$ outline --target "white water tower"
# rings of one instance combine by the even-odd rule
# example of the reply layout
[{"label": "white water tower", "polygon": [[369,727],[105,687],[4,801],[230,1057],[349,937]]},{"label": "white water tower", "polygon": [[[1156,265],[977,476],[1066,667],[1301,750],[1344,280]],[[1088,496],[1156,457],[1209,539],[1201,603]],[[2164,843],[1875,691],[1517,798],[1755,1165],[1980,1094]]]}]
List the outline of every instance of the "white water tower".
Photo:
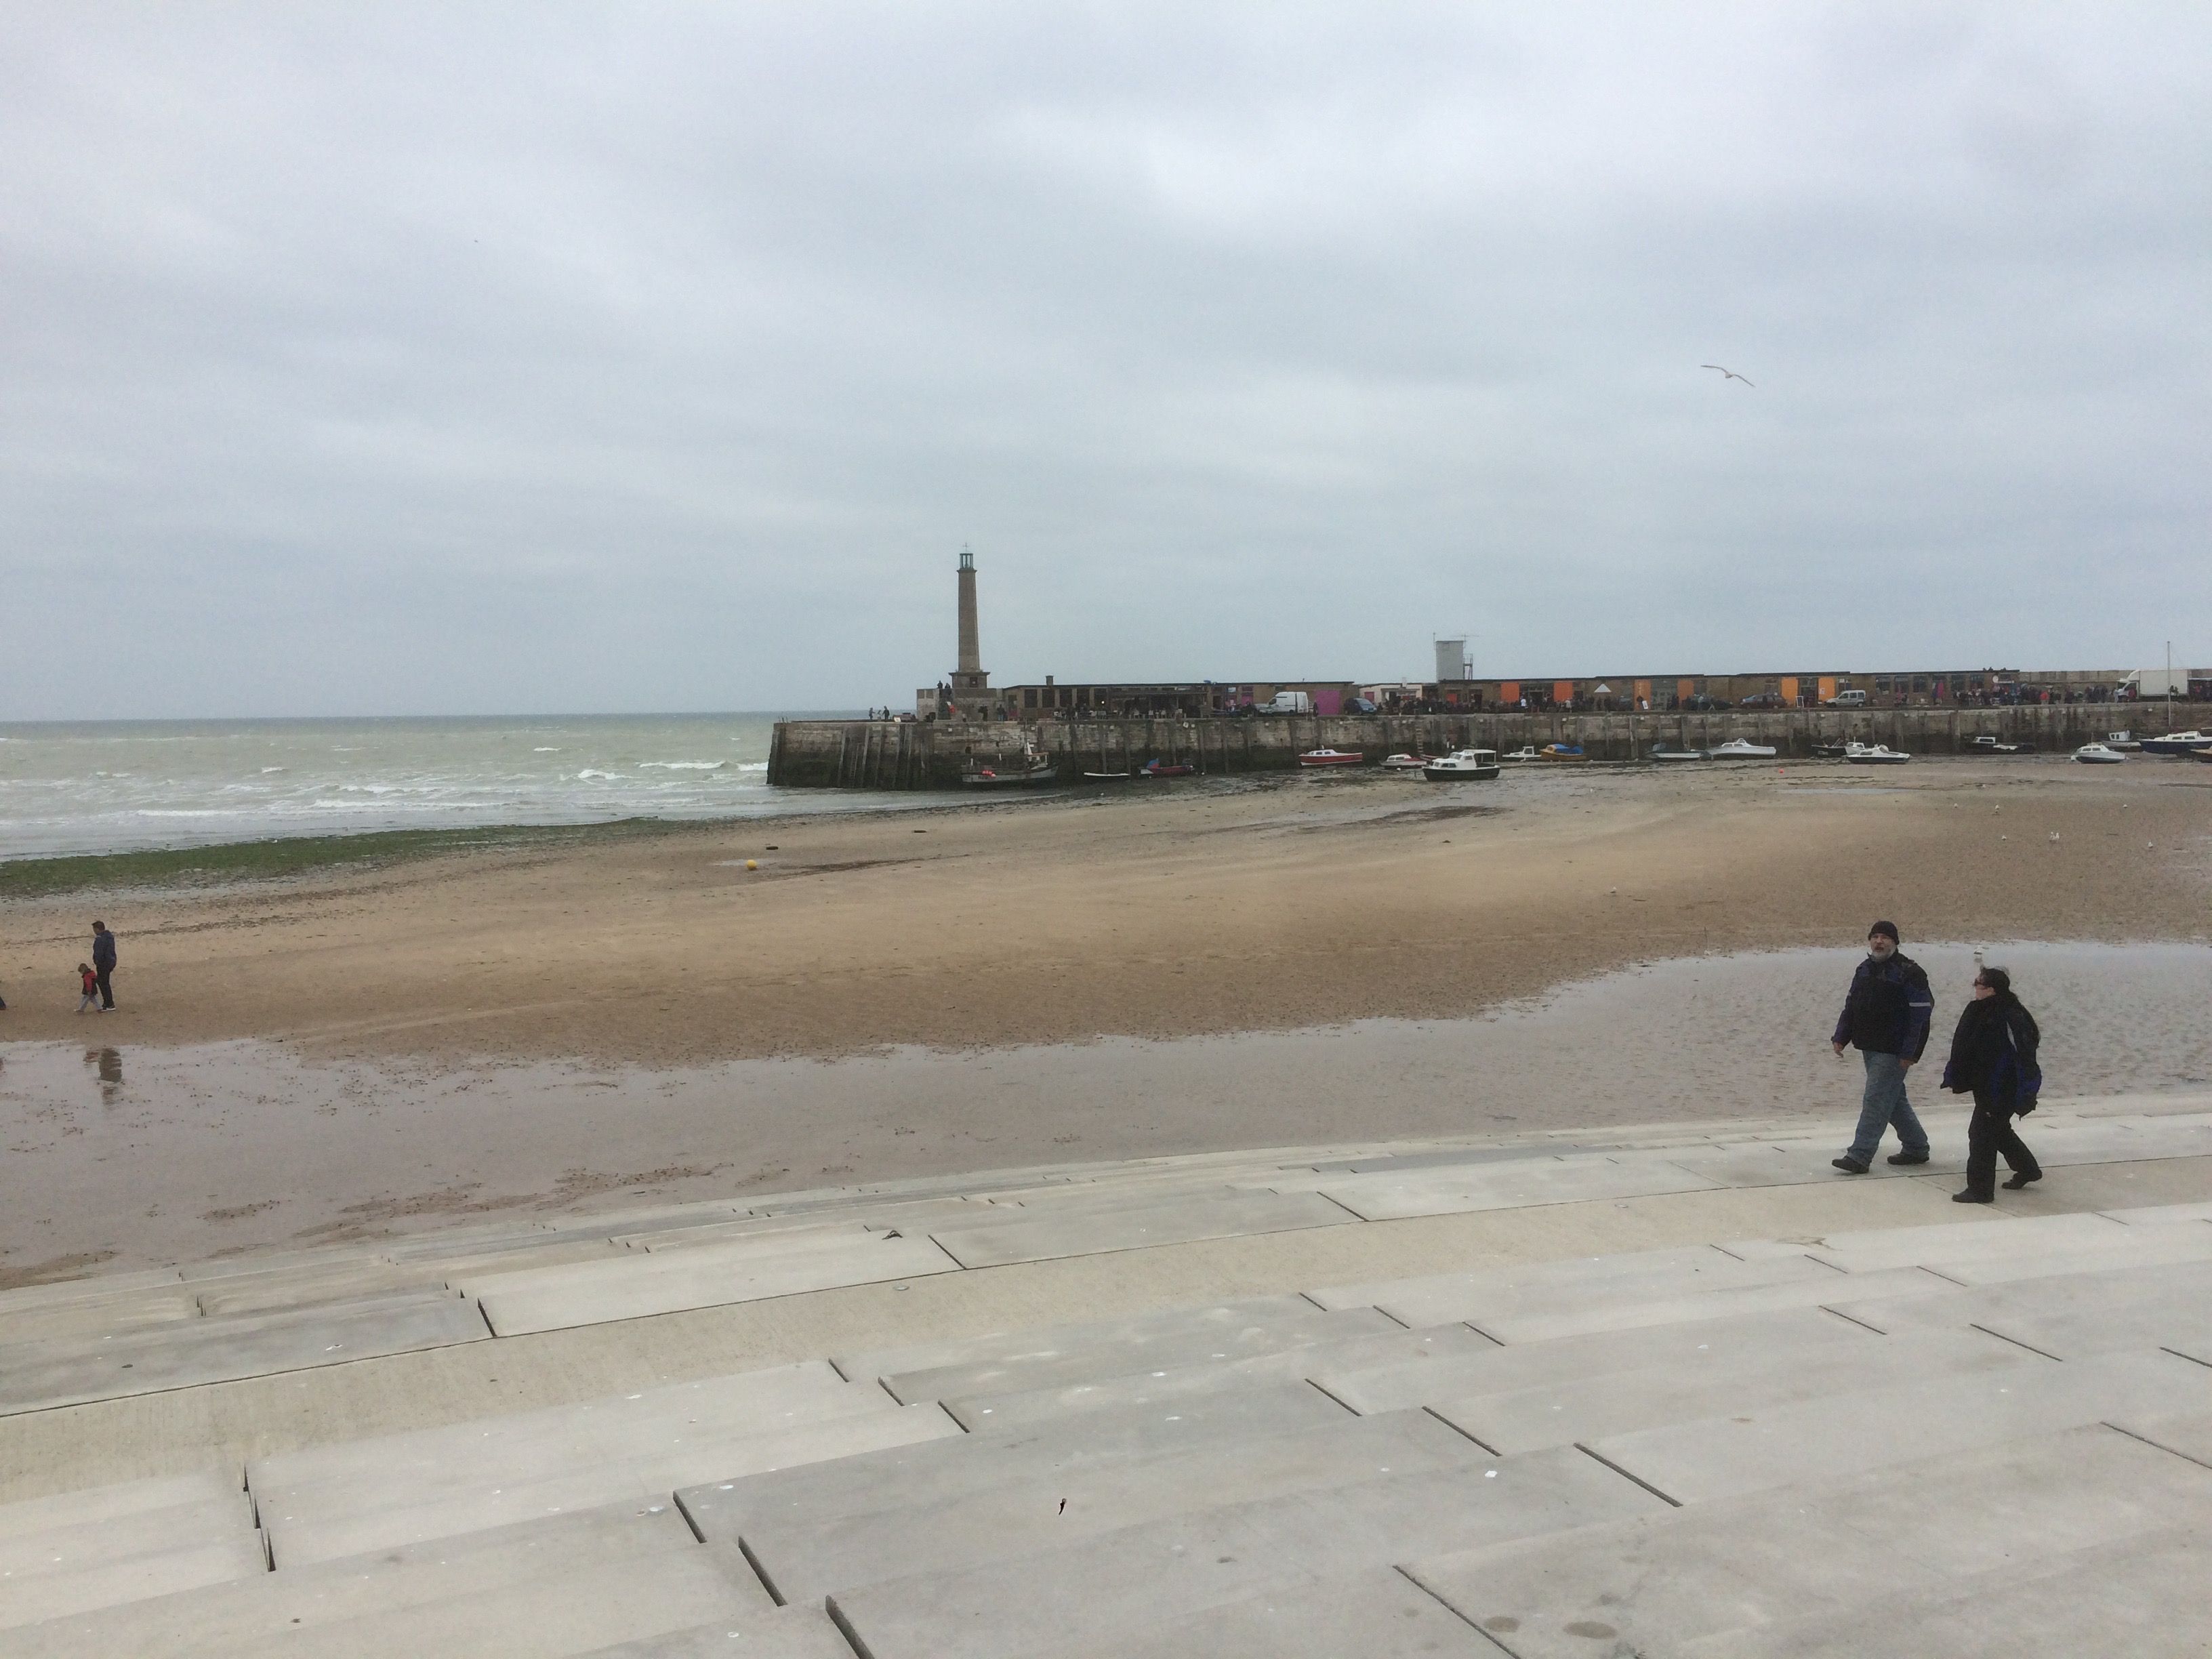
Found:
[{"label": "white water tower", "polygon": [[1460,638],[1434,639],[1435,678],[1437,682],[1462,681],[1471,678],[1471,661],[1467,653],[1467,639]]}]

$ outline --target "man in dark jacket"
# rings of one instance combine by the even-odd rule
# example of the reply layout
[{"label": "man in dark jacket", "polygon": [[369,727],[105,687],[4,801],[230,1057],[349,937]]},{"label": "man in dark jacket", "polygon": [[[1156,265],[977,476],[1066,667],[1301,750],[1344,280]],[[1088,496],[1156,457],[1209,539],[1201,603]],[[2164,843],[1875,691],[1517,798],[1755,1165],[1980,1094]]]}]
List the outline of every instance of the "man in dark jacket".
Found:
[{"label": "man in dark jacket", "polygon": [[1869,932],[1867,957],[1859,963],[1831,1043],[1839,1058],[1848,1044],[1860,1048],[1866,1073],[1862,1109],[1853,1142],[1844,1155],[1832,1161],[1835,1168],[1854,1176],[1868,1173],[1885,1128],[1894,1124],[1902,1148],[1887,1161],[1897,1165],[1923,1164],[1929,1159],[1929,1140],[1906,1097],[1905,1075],[1922,1055],[1928,1040],[1933,1003],[1926,973],[1901,952],[1895,923],[1878,920]]},{"label": "man in dark jacket", "polygon": [[111,977],[117,963],[116,937],[100,920],[93,922],[94,936],[92,958],[104,1011],[114,1008]]}]

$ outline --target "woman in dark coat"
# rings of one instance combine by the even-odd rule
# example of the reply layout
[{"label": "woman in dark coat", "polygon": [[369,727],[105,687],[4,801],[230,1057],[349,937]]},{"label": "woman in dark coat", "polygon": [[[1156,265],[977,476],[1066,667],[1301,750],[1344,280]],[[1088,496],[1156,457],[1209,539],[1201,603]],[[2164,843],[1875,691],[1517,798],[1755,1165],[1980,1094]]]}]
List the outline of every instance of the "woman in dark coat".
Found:
[{"label": "woman in dark coat", "polygon": [[2015,1191],[2042,1177],[2041,1169],[2013,1127],[2012,1118],[2033,1111],[2042,1079],[2036,1059],[2040,1034],[2033,1017],[2011,991],[2009,975],[2001,968],[1984,968],[1977,972],[1972,1000],[1960,1016],[1942,1085],[1954,1093],[1972,1092],[1975,1104],[1970,1121],[1966,1188],[1954,1195],[1955,1202],[1993,1202],[1996,1158],[2000,1152],[2014,1173],[2003,1185]]}]

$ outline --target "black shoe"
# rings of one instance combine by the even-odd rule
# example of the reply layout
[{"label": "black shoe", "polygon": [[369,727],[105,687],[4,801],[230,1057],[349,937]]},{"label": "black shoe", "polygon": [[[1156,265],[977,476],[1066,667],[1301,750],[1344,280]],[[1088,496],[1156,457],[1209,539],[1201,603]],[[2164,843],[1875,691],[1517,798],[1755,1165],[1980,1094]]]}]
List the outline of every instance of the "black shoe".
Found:
[{"label": "black shoe", "polygon": [[1863,1175],[1869,1172],[1869,1164],[1844,1155],[1832,1160],[1832,1166],[1850,1175]]},{"label": "black shoe", "polygon": [[1926,1149],[1917,1152],[1904,1151],[1889,1156],[1886,1161],[1892,1165],[1913,1165],[1927,1164],[1931,1155]]},{"label": "black shoe", "polygon": [[1993,1194],[1978,1194],[1969,1189],[1958,1192],[1953,1195],[1953,1202],[1985,1204],[1994,1203]]},{"label": "black shoe", "polygon": [[2002,1184],[2005,1189],[2017,1191],[2042,1178],[2042,1172],[2039,1170],[2033,1172],[2014,1174]]}]

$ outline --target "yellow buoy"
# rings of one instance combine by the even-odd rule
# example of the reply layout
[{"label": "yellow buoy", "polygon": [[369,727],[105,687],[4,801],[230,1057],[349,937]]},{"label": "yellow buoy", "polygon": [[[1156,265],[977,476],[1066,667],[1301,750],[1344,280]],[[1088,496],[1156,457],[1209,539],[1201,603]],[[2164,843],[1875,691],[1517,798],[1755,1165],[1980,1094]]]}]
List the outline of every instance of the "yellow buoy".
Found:
[{"label": "yellow buoy", "polygon": [[748,859],[745,862],[745,867],[749,872],[757,871],[759,867],[757,860]]}]

